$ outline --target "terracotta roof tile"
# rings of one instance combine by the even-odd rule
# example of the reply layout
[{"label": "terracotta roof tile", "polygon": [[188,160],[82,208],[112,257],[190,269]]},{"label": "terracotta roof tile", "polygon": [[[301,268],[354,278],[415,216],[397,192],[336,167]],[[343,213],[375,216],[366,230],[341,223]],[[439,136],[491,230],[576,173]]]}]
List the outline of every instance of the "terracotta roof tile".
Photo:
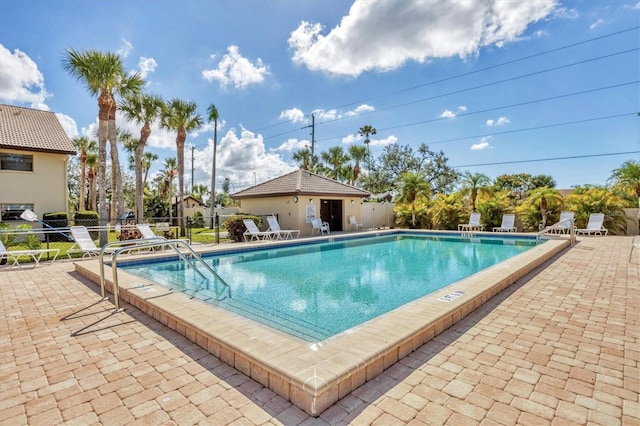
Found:
[{"label": "terracotta roof tile", "polygon": [[76,149],[53,112],[32,109],[0,104],[0,148],[8,148],[21,150],[75,154]]},{"label": "terracotta roof tile", "polygon": [[232,194],[232,198],[236,199],[266,197],[272,197],[288,195],[315,195],[357,197],[367,197],[371,194],[367,191],[309,172],[303,169],[299,169],[293,172],[259,184],[236,193]]}]

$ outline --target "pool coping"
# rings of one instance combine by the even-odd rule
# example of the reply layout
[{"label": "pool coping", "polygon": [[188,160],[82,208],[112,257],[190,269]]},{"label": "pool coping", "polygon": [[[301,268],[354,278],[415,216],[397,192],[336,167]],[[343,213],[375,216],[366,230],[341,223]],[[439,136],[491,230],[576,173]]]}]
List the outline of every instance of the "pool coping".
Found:
[{"label": "pool coping", "polygon": [[[463,318],[498,293],[550,259],[570,245],[570,241],[553,239],[516,256],[387,313],[318,343],[310,343],[181,293],[172,292],[161,286],[119,270],[118,274],[121,299],[146,313],[205,349],[229,365],[267,387],[313,416],[318,416],[335,402],[368,381],[373,379],[395,363]],[[96,283],[100,282],[99,264],[97,260],[76,262],[76,271]],[[313,238],[313,242],[342,239],[342,237]],[[361,236],[388,233],[383,231],[357,234]],[[111,278],[111,268],[105,267],[106,276]],[[497,235],[479,232],[476,237]],[[107,278],[107,287],[112,286],[111,280]],[[259,246],[266,248],[270,245],[266,243]],[[441,235],[453,235],[450,231]],[[221,246],[217,251],[226,251]]]}]

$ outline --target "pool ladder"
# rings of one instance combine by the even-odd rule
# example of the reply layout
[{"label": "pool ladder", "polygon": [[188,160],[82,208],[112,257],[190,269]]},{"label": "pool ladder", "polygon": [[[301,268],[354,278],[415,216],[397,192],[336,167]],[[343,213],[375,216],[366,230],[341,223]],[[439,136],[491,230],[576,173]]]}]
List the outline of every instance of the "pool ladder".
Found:
[{"label": "pool ladder", "polygon": [[[138,240],[133,244],[118,248],[112,252],[112,259],[113,287],[114,303],[117,311],[121,310],[119,303],[119,289],[117,269],[117,258],[123,252],[127,253],[131,251],[143,249],[149,249],[159,247],[171,247],[176,253],[180,259],[192,267],[203,279],[208,280],[208,277],[198,268],[198,264],[202,265],[207,271],[223,284],[227,291],[227,297],[231,298],[231,291],[230,287],[219,274],[201,258],[185,240],[156,238]],[[99,258],[100,268],[100,274],[101,294],[102,300],[106,300],[105,278],[104,265],[104,256],[112,246],[122,245],[121,241],[109,243],[102,247]],[[186,254],[179,250],[178,245],[187,250]]]}]

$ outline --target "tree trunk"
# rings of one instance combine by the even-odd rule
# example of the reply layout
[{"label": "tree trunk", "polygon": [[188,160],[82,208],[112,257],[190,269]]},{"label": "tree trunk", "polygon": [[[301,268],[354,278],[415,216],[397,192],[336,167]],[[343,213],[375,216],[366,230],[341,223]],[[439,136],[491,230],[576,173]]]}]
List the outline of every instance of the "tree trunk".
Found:
[{"label": "tree trunk", "polygon": [[86,151],[82,151],[80,157],[80,183],[79,188],[80,186],[79,197],[79,205],[78,210],[81,211],[86,210],[85,198],[86,180],[86,158],[87,156]]},{"label": "tree trunk", "polygon": [[110,111],[109,116],[108,136],[111,147],[112,177],[112,188],[114,191],[112,194],[112,222],[114,224],[116,219],[122,219],[124,216],[124,197],[122,185],[122,176],[119,161],[117,142],[116,113],[117,105],[114,98]]},{"label": "tree trunk", "polygon": [[[109,112],[111,100],[111,95],[107,92],[103,91],[98,99],[99,113],[98,144],[98,204],[99,222],[100,226],[105,226],[108,221],[108,210],[106,202],[106,155],[107,133]],[[107,244],[108,240],[106,229],[103,229],[99,232],[100,236],[99,242],[101,246]]]},{"label": "tree trunk", "polygon": [[135,151],[135,198],[136,218],[138,223],[142,222],[144,214],[143,196],[144,192],[144,182],[142,170],[142,160],[146,143],[151,132],[150,126],[146,122],[141,130],[140,139]]},{"label": "tree trunk", "polygon": [[184,209],[184,147],[186,139],[186,131],[183,129],[179,129],[177,136],[177,155],[178,177],[179,182],[178,195],[178,205],[177,218],[180,229],[180,236],[185,236]]}]

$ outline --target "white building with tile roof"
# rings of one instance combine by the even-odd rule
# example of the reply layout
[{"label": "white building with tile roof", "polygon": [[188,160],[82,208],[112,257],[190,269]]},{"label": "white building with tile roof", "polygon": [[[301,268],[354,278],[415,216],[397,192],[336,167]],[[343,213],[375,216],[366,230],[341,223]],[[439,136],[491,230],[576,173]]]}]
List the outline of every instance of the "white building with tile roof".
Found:
[{"label": "white building with tile roof", "polygon": [[0,104],[0,221],[11,221],[17,219],[24,209],[28,208],[32,210],[41,218],[44,213],[55,212],[68,212],[67,163],[70,155],[76,155],[76,149],[53,112],[32,109]]}]

